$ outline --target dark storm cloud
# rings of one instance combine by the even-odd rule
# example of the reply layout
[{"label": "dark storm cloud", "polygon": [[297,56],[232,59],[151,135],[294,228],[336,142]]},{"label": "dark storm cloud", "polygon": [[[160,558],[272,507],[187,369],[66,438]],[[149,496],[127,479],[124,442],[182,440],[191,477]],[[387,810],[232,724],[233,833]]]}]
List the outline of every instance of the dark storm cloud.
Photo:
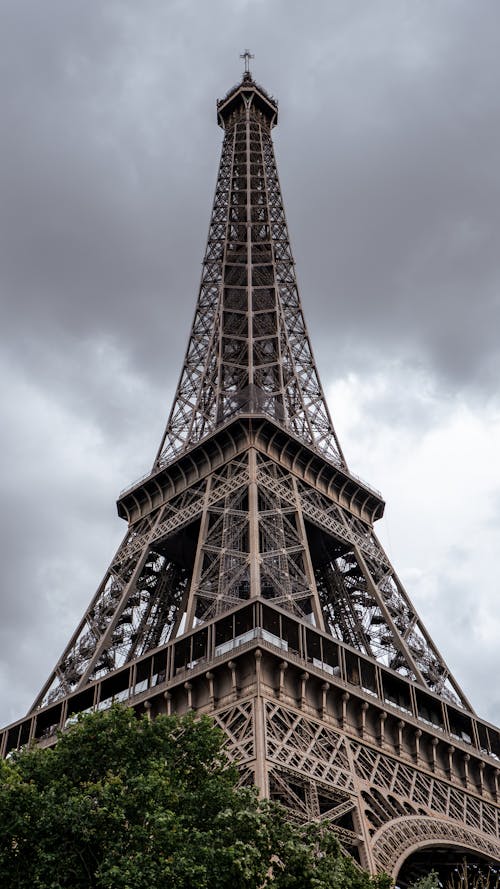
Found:
[{"label": "dark storm cloud", "polygon": [[[193,186],[190,156],[194,150],[192,126],[198,115],[196,92],[202,91],[199,82],[186,89],[182,106],[177,102],[179,85],[170,77],[176,61],[160,57],[155,82],[148,72],[147,45],[143,65],[127,47],[127,28],[113,4],[86,13],[84,4],[60,4],[53,7],[48,26],[46,10],[35,4],[31,16],[22,17],[13,9],[3,33],[2,57],[7,76],[3,78],[4,135],[0,183],[3,206],[1,236],[2,291],[6,302],[5,323],[16,341],[19,337],[36,362],[38,342],[49,353],[51,342],[63,352],[66,343],[104,333],[117,339],[139,364],[144,361],[151,372],[165,367],[164,358],[173,340],[172,328],[163,321],[173,306],[186,312],[186,280],[179,271],[187,233],[192,239],[192,219],[198,211],[199,190],[204,196],[207,216],[217,153],[217,139],[212,139],[210,172],[205,170],[201,187]],[[198,230],[189,262],[194,272],[187,279],[191,298],[197,282],[202,240]],[[195,171],[199,178],[208,160],[202,156]],[[184,114],[195,91],[192,112]]]},{"label": "dark storm cloud", "polygon": [[[499,11],[493,3],[474,6],[442,4],[412,6],[412,18],[386,17],[373,32],[364,56],[358,44],[350,59],[334,50],[327,68],[310,77],[309,92],[319,91],[325,106],[305,104],[292,123],[295,140],[305,142],[301,129],[315,136],[307,141],[308,164],[303,165],[304,153],[295,153],[287,193],[296,217],[293,233],[305,273],[305,300],[316,298],[315,314],[322,316],[324,332],[333,318],[339,333],[341,363],[356,350],[360,357],[376,350],[387,357],[405,355],[432,365],[435,371],[461,384],[496,385],[499,367],[498,335],[499,317],[500,180],[496,161],[500,148],[500,123],[497,97],[498,61],[496,38]],[[298,206],[305,217],[313,217],[315,224],[301,226]],[[387,8],[388,4],[374,4],[373,18]]]},{"label": "dark storm cloud", "polygon": [[[104,333],[116,337],[140,367],[166,376],[179,362],[168,358],[180,334],[163,321],[173,305],[186,332],[196,288],[219,146],[212,100],[237,78],[236,51],[241,33],[257,39],[255,69],[281,101],[282,121],[277,132],[281,169],[308,317],[321,328],[333,327],[342,370],[345,342],[364,353],[373,347],[425,357],[437,370],[460,380],[492,381],[499,362],[495,332],[498,322],[499,178],[497,174],[500,134],[496,93],[498,65],[494,34],[497,15],[494,4],[480,4],[481,14],[464,4],[420,5],[409,11],[399,3],[382,2],[353,8],[345,3],[317,4],[314,18],[299,3],[241,3],[222,31],[213,26],[227,11],[226,5],[172,4],[105,3],[91,10],[83,3],[53,3],[50,12],[36,4],[8,5],[2,32],[3,156],[0,175],[3,207],[1,235],[2,290],[12,308],[5,318],[16,336],[58,341]],[[278,35],[281,49],[278,62],[273,44]]]},{"label": "dark storm cloud", "polygon": [[[280,123],[276,131],[278,161],[306,315],[325,382],[352,370],[368,375],[387,366],[427,373],[442,392],[463,390],[471,401],[494,397],[499,369],[499,217],[498,6],[491,1],[402,4],[400,0],[315,2],[311,7],[293,0],[192,2],[105,0],[98,4],[54,0],[48,4],[4,0],[1,11],[0,297],[2,314],[3,448],[2,612],[0,677],[5,718],[13,718],[29,701],[57,657],[97,585],[121,532],[111,505],[117,490],[150,466],[170,404],[194,307],[221,142],[215,119],[215,102],[240,76],[239,52],[248,45],[255,54],[254,75],[280,102]],[[406,404],[403,392],[382,392],[368,405],[370,428],[397,420],[407,429],[421,427],[428,405]]]}]

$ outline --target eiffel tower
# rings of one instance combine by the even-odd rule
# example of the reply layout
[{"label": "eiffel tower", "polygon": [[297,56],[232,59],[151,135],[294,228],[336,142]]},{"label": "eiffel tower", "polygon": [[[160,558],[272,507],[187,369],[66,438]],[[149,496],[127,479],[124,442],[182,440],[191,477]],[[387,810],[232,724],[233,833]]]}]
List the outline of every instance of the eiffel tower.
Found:
[{"label": "eiffel tower", "polygon": [[373,874],[385,869],[403,885],[424,866],[451,864],[462,857],[491,866],[500,863],[500,732],[477,716],[427,632],[372,528],[385,509],[382,496],[350,471],[334,429],[314,361],[298,291],[271,136],[278,119],[278,104],[251,76],[247,51],[243,78],[216,106],[224,139],[195,316],[170,416],[150,473],[120,495],[117,513],[129,523],[127,533],[76,631],[26,717],[1,731],[1,755],[32,741],[48,746],[75,715],[121,701],[151,716],[162,713],[209,713],[224,730],[231,756],[238,762],[243,782],[257,783],[263,796],[281,801],[299,820],[322,819],[336,832],[348,854]]}]

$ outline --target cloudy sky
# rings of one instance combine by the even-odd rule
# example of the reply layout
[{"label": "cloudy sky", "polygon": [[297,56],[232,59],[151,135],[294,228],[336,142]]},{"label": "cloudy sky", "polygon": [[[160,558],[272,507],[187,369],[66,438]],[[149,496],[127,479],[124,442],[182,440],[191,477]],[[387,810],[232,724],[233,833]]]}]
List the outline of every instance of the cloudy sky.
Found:
[{"label": "cloudy sky", "polygon": [[388,505],[379,530],[393,562],[442,653],[480,714],[500,723],[500,578],[497,561],[500,539],[500,103],[500,10],[497,0],[251,0],[48,0],[0,0],[0,102],[1,500],[0,724],[22,716],[43,684],[97,586],[125,529],[113,506],[119,491],[150,468],[170,406],[194,308],[222,137],[215,120],[215,100],[241,77],[239,54],[247,45],[255,55],[253,74],[281,103],[275,144],[305,313],[337,430],[351,468],[383,491]]}]

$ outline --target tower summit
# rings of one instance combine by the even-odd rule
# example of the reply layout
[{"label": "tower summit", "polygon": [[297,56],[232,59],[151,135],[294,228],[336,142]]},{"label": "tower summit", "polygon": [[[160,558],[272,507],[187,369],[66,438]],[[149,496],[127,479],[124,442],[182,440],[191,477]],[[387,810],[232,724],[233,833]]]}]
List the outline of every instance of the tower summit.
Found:
[{"label": "tower summit", "polygon": [[227,734],[229,748],[245,778],[258,784],[263,795],[280,800],[302,819],[326,819],[352,857],[373,873],[384,869],[403,882],[424,863],[438,867],[456,854],[474,861],[500,862],[500,734],[496,728],[479,719],[436,648],[373,531],[385,508],[381,495],[350,472],[338,440],[319,379],[300,302],[271,136],[278,119],[278,103],[251,77],[247,49],[242,80],[217,102],[217,116],[224,138],[195,314],[171,412],[150,473],[119,496],[118,514],[129,523],[125,537],[79,625],[27,716],[1,732],[1,755],[32,740],[49,745],[73,714],[125,701],[138,711],[210,713]]},{"label": "tower summit", "polygon": [[265,414],[345,468],[345,461],[332,424],[315,365],[301,308],[271,136],[278,119],[278,104],[252,79],[247,66],[241,82],[217,103],[217,119],[225,134],[196,313],[175,399],[155,463],[160,467],[238,414]]}]

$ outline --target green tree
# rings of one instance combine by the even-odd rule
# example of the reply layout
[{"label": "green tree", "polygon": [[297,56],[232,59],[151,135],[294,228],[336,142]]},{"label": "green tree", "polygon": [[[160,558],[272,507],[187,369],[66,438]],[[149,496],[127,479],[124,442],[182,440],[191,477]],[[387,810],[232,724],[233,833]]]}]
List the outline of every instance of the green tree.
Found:
[{"label": "green tree", "polygon": [[435,870],[431,870],[428,874],[420,878],[411,884],[410,885],[409,889],[441,889],[441,885],[438,874]]},{"label": "green tree", "polygon": [[387,889],[391,884],[387,877],[370,878],[342,854],[334,836],[317,825],[301,828],[289,823],[282,808],[259,801],[254,789],[237,788],[237,771],[228,761],[223,750],[223,734],[207,719],[160,717],[154,720],[137,719],[132,710],[114,707],[106,712],[86,715],[60,737],[55,748],[25,750],[0,765],[0,869],[2,884],[11,889],[90,889],[244,889],[267,887],[280,889]]},{"label": "green tree", "polygon": [[468,863],[465,858],[459,866],[454,866],[452,870],[448,872],[448,876],[442,880],[434,869],[410,885],[408,889],[500,889],[500,875],[497,867],[485,865],[482,869],[476,864]]}]

